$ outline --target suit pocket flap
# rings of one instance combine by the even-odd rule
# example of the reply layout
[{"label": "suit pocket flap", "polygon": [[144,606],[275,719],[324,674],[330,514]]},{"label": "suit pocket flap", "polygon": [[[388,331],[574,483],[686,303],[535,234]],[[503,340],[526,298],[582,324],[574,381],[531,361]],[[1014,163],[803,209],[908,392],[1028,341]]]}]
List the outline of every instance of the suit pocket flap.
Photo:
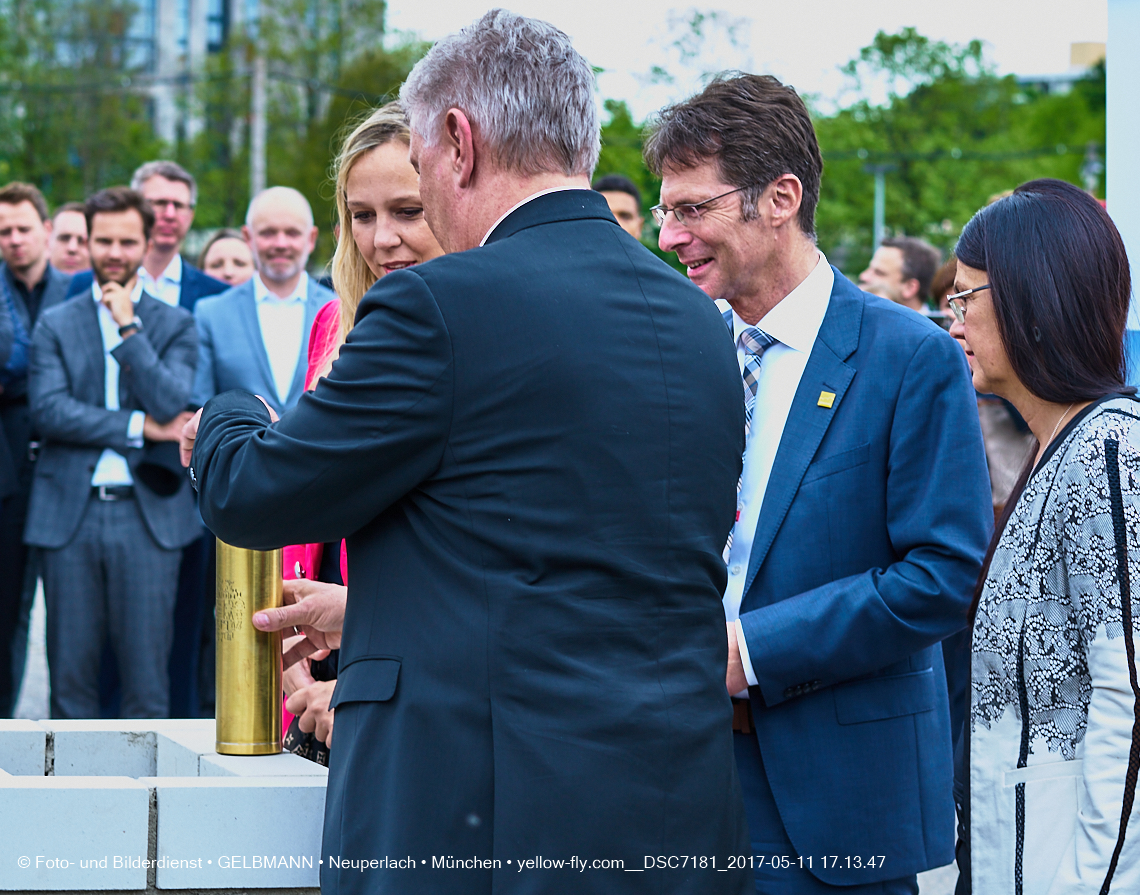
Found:
[{"label": "suit pocket flap", "polygon": [[866,463],[870,460],[870,443],[865,443],[851,449],[826,457],[814,460],[808,468],[803,479],[804,483],[826,477]]},{"label": "suit pocket flap", "polygon": [[329,707],[336,709],[341,704],[353,702],[382,702],[392,699],[396,689],[401,663],[398,658],[388,657],[365,657],[354,661],[344,668],[339,669],[337,682]]},{"label": "suit pocket flap", "polygon": [[918,672],[865,679],[835,686],[834,691],[837,719],[840,724],[853,724],[902,716],[931,710],[934,706],[935,691],[933,669],[926,669]]}]

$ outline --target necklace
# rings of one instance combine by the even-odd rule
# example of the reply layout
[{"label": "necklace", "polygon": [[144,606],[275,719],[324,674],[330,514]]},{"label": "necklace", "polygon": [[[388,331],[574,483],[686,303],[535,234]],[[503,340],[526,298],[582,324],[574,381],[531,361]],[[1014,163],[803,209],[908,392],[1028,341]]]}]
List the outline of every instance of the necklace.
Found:
[{"label": "necklace", "polygon": [[1074,405],[1076,402],[1072,402],[1066,409],[1056,423],[1048,440],[1045,444],[1046,447],[1051,443],[1059,428],[1062,421]]}]

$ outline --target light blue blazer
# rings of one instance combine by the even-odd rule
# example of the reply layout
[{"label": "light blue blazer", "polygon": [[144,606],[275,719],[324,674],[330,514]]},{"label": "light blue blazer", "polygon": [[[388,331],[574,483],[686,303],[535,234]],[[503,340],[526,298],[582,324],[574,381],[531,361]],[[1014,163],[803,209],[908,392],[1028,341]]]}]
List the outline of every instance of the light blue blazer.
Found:
[{"label": "light blue blazer", "polygon": [[241,389],[264,397],[279,415],[292,408],[304,391],[310,331],[317,312],[328,302],[335,299],[335,294],[310,277],[305,308],[304,326],[298,360],[289,392],[283,402],[278,396],[259,322],[252,280],[212,297],[199,300],[193,309],[199,335],[199,358],[192,397],[192,403],[201,406],[217,394],[234,389]]}]

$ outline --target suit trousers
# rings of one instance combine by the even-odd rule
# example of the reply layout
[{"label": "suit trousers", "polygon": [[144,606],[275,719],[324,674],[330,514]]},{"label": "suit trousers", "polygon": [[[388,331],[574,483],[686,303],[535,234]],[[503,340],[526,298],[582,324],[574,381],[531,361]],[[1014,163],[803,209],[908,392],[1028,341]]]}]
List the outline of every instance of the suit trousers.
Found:
[{"label": "suit trousers", "polygon": [[104,639],[111,644],[122,686],[121,718],[167,718],[169,713],[169,680],[167,669],[172,640],[174,608],[182,550],[161,548],[153,539],[134,499],[104,501],[91,497],[73,539],[62,548],[43,550],[43,571],[52,718],[99,718],[99,671]]},{"label": "suit trousers", "polygon": [[[893,880],[853,886],[832,886],[816,878],[807,868],[808,855],[801,858],[787,834],[768,780],[756,735],[734,732],[734,746],[737,765],[749,826],[757,895],[918,895],[917,877],[913,875]],[[820,856],[811,856],[814,861],[820,860]]]},{"label": "suit trousers", "polygon": [[30,606],[27,570],[29,551],[23,540],[34,466],[28,455],[31,430],[30,412],[26,402],[21,400],[0,407],[3,434],[7,441],[16,477],[16,490],[0,502],[0,594],[0,717],[9,717],[15,706],[26,652],[25,644],[15,642],[14,638],[27,635],[27,616]]}]

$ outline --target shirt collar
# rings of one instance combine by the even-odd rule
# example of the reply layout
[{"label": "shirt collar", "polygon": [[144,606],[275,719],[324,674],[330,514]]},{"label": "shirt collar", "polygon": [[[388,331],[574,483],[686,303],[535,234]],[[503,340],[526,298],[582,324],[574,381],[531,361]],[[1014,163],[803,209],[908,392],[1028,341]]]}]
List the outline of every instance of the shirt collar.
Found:
[{"label": "shirt collar", "polygon": [[562,186],[545,189],[537,192],[525,198],[513,206],[500,216],[490,228],[485,235],[479,245],[483,246],[502,222],[510,215],[524,205],[542,196],[556,192],[586,188],[574,186]]},{"label": "shirt collar", "polygon": [[183,272],[183,263],[180,254],[176,253],[166,269],[157,279],[160,280],[165,279],[180,284],[182,280]]},{"label": "shirt collar", "polygon": [[[132,303],[137,304],[141,297],[143,290],[143,285],[139,277],[131,294]],[[102,289],[97,281],[93,281],[92,288],[93,297],[96,303],[100,305],[102,298]]]},{"label": "shirt collar", "polygon": [[[820,251],[817,265],[801,283],[771,309],[755,326],[781,343],[797,351],[810,353],[827,310],[834,283],[834,272],[824,255]],[[750,325],[744,321],[733,311],[733,328],[734,343],[738,343],[741,332]],[[727,307],[727,302],[718,301],[724,311]]]},{"label": "shirt collar", "polygon": [[299,302],[303,303],[307,300],[309,281],[307,272],[302,271],[294,291],[287,297],[283,299],[270,292],[261,277],[260,273],[256,273],[252,279],[253,283],[255,302],[260,303],[267,302],[270,298],[279,303],[290,303]]}]

